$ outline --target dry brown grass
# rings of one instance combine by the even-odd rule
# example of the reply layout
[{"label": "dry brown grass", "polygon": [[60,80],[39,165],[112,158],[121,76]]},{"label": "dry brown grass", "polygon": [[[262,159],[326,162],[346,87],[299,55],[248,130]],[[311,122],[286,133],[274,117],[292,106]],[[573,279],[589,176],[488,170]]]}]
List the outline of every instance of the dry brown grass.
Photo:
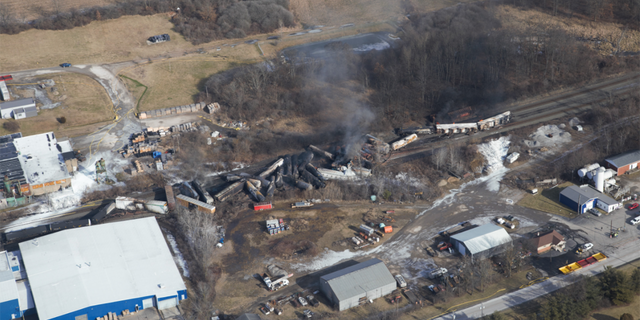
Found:
[{"label": "dry brown grass", "polygon": [[[25,135],[54,131],[58,137],[73,137],[82,135],[92,132],[113,118],[112,104],[104,89],[92,79],[85,75],[68,73],[49,75],[40,79],[54,79],[60,95],[56,96],[52,94],[51,90],[47,90],[48,97],[54,102],[62,101],[61,105],[54,109],[41,110],[37,117],[18,120],[21,127],[20,131]],[[22,90],[11,87],[12,91],[20,93],[25,96],[33,95],[33,90]],[[1,126],[6,120],[0,120],[0,136],[8,133]],[[64,116],[67,121],[61,125],[56,119]],[[63,100],[59,99],[64,95],[68,97]]]},{"label": "dry brown grass", "polygon": [[[115,20],[95,21],[86,26],[61,31],[41,30],[32,29],[16,35],[1,34],[0,39],[3,49],[0,55],[3,71],[20,70],[56,66],[64,62],[75,64],[99,64],[145,58],[158,56],[170,52],[185,50],[191,50],[195,48],[180,35],[171,30],[173,25],[164,13],[151,16],[126,16]],[[166,33],[171,36],[171,41],[165,43],[153,45],[147,45],[146,40],[149,36]]]},{"label": "dry brown grass", "polygon": [[[503,28],[521,31],[530,30],[538,30],[541,32],[552,29],[561,29],[576,37],[581,37],[589,39],[598,39],[606,41],[589,41],[588,45],[599,52],[603,55],[608,55],[614,52],[615,49],[611,43],[617,43],[624,29],[624,25],[620,24],[605,22],[595,22],[577,17],[553,16],[546,13],[531,9],[521,9],[508,6],[498,6],[495,11],[498,18],[503,23]],[[621,41],[620,46],[622,51],[640,51],[640,32],[636,30],[628,29]]]},{"label": "dry brown grass", "polygon": [[96,6],[103,6],[115,3],[115,0],[67,0],[61,1],[43,0],[45,1],[37,0],[0,0],[0,4],[9,5],[16,18],[30,20],[40,17],[36,8],[39,7],[47,11],[55,11],[56,9],[60,11],[68,11],[72,9],[78,9]]}]

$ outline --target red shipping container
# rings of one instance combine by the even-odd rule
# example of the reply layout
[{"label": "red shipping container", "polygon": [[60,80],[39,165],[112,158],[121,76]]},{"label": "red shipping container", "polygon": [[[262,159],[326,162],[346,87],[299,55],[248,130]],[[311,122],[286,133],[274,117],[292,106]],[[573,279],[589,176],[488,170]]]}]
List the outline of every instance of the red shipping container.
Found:
[{"label": "red shipping container", "polygon": [[270,202],[262,202],[260,203],[254,204],[254,209],[255,211],[259,211],[268,209],[272,209],[272,203]]},{"label": "red shipping container", "polygon": [[393,230],[392,226],[385,226],[384,229],[384,233],[391,233]]}]

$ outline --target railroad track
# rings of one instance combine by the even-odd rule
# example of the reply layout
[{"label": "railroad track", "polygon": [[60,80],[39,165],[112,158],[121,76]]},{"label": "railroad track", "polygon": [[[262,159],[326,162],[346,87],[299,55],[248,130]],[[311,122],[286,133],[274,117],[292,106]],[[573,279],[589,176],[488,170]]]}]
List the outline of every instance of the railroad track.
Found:
[{"label": "railroad track", "polygon": [[498,129],[480,132],[469,135],[460,134],[455,136],[424,137],[413,143],[411,147],[405,149],[400,152],[394,152],[384,164],[397,161],[405,162],[424,157],[426,152],[442,147],[453,142],[461,142],[473,138],[480,139],[530,125],[555,119],[571,114],[576,114],[590,108],[594,104],[610,99],[614,94],[618,96],[627,94],[640,86],[640,74],[634,73],[614,80],[607,81],[571,92],[547,98],[531,103],[509,107],[515,121],[504,125]]}]

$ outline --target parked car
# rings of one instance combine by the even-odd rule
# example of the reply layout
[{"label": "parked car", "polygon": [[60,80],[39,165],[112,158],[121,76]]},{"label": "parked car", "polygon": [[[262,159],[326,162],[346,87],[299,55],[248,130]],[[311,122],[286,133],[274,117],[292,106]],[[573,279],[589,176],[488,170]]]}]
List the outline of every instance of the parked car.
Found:
[{"label": "parked car", "polygon": [[314,307],[316,307],[320,304],[319,303],[315,298],[314,296],[310,295],[309,295],[305,298],[308,300],[309,304],[310,304]]},{"label": "parked car", "polygon": [[631,220],[630,219],[630,224],[635,225],[639,223],[640,223],[640,216],[639,216],[637,217],[636,217]]},{"label": "parked car", "polygon": [[593,244],[591,243],[585,243],[580,246],[576,252],[578,254],[580,254],[589,250],[593,248]]},{"label": "parked car", "polygon": [[71,64],[69,63],[63,63],[60,65],[62,68],[66,68],[71,67]]},{"label": "parked car", "polygon": [[311,318],[314,314],[311,310],[307,309],[303,311],[303,313],[307,318]]},{"label": "parked car", "polygon": [[634,203],[630,205],[628,209],[631,210],[633,210],[639,207],[640,205],[638,203]]},{"label": "parked car", "polygon": [[298,300],[302,306],[307,306],[308,304],[305,298],[303,297],[299,297]]},{"label": "parked car", "polygon": [[590,209],[587,211],[594,215],[599,217],[603,214],[600,211],[594,208]]},{"label": "parked car", "polygon": [[258,309],[262,312],[262,313],[266,315],[270,314],[270,311],[265,307],[263,306]]}]

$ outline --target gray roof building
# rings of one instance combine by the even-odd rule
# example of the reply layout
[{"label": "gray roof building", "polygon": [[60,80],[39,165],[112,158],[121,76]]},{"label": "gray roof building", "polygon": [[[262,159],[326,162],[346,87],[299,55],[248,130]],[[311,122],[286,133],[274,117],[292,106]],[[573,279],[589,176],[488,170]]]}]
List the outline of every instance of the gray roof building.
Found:
[{"label": "gray roof building", "polygon": [[245,313],[238,317],[236,320],[261,320],[260,316],[256,314],[250,313]]},{"label": "gray roof building", "polygon": [[17,150],[13,143],[14,139],[21,138],[23,134],[19,133],[9,134],[11,135],[0,136],[0,180],[4,179],[4,176],[8,176],[9,180],[16,181],[21,183],[26,182],[25,175],[19,160]]},{"label": "gray roof building", "polygon": [[635,150],[628,152],[624,153],[605,159],[605,161],[619,168],[630,164],[633,163],[640,161],[640,150]]},{"label": "gray roof building", "polygon": [[588,201],[592,199],[597,199],[607,204],[612,205],[619,203],[612,198],[594,189],[587,185],[580,187],[576,185],[573,185],[566,188],[561,192],[562,196],[573,201],[579,205],[582,205]]},{"label": "gray roof building", "polygon": [[[28,113],[28,116],[33,116],[35,110],[35,115],[37,115],[37,112],[35,100],[32,98],[27,98],[1,103],[0,104],[0,118],[5,119],[14,118],[18,119],[26,117]],[[17,116],[17,114],[25,115],[23,116]]]},{"label": "gray roof building", "polygon": [[489,257],[498,253],[503,249],[505,245],[513,243],[511,238],[504,228],[490,223],[490,224],[483,225],[461,233],[451,236],[451,242],[455,249],[463,255],[469,255],[474,258],[479,257]]},{"label": "gray roof building", "polygon": [[331,303],[340,311],[361,305],[370,299],[376,299],[391,293],[396,287],[396,282],[384,263],[378,259],[372,259],[329,274],[325,275],[320,278],[320,283],[321,289]]}]

